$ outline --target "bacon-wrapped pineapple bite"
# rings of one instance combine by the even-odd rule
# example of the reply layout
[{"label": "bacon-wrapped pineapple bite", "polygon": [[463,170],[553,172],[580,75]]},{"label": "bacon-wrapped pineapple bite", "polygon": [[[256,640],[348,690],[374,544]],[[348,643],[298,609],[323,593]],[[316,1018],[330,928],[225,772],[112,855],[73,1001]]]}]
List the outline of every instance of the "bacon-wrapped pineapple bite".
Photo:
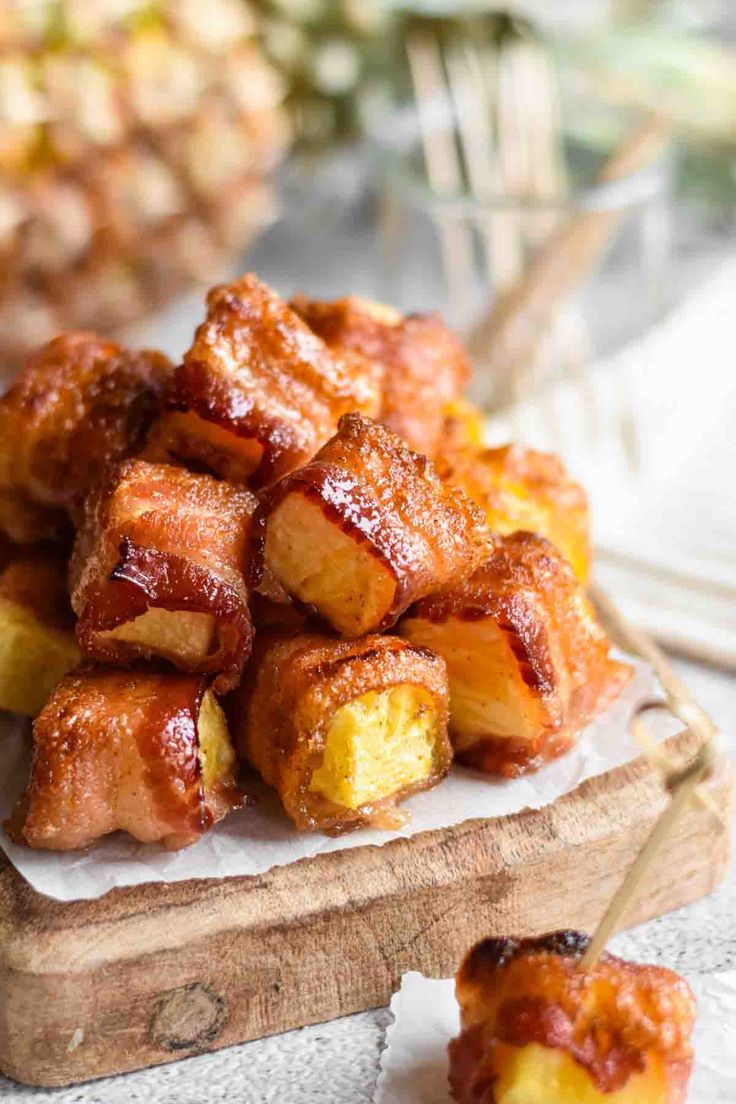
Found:
[{"label": "bacon-wrapped pineapple bite", "polygon": [[449,449],[437,464],[442,477],[460,488],[485,511],[488,527],[499,535],[521,530],[536,532],[550,540],[567,558],[580,582],[587,582],[590,566],[589,513],[585,490],[569,476],[558,457],[514,445],[495,448]]},{"label": "bacon-wrapped pineapple bite", "polygon": [[210,826],[244,801],[234,782],[235,756],[222,710],[203,677],[136,670],[114,671],[99,668],[75,671],[64,678],[34,723],[32,767],[28,787],[9,825],[12,838],[38,849],[69,850],[86,847],[102,836],[121,829],[144,842],[160,842],[171,850],[194,843]]},{"label": "bacon-wrapped pineapple bite", "polygon": [[456,992],[461,1014],[461,1034],[450,1043],[450,1083],[454,1100],[465,1104],[684,1104],[692,1061],[691,1035],[696,1005],[686,980],[666,968],[631,963],[604,953],[588,970],[580,963],[588,938],[573,932],[558,932],[532,940],[486,939],[471,950],[462,963],[456,978]]},{"label": "bacon-wrapped pineapple bite", "polygon": [[[441,451],[440,455],[444,456],[448,453],[459,449],[481,447],[484,440],[484,416],[482,411],[467,400],[460,398],[447,405],[444,411],[444,421]],[[440,461],[443,465],[447,461]]]},{"label": "bacon-wrapped pineapple bite", "polygon": [[81,655],[74,633],[74,622],[67,588],[66,565],[51,552],[25,552],[18,558],[9,560],[0,572],[0,708],[32,716],[38,713],[63,675],[78,663]]},{"label": "bacon-wrapped pineapple bite", "polygon": [[491,541],[481,512],[462,492],[442,482],[428,459],[411,451],[397,435],[381,425],[355,414],[342,417],[337,433],[307,465],[285,477],[264,498],[256,518],[255,565],[263,562],[286,592],[327,621],[343,636],[357,636],[390,628],[412,602],[452,580],[464,581],[484,559]]},{"label": "bacon-wrapped pineapple bite", "polygon": [[177,369],[167,398],[167,409],[152,430],[146,452],[147,458],[184,463],[239,483],[249,482],[254,488],[263,487],[309,459],[334,432],[341,414],[351,411],[376,413],[379,401],[378,382],[371,362],[353,353],[338,357],[273,291],[250,274],[231,284],[212,288],[207,299],[207,317],[196,332],[194,343]]},{"label": "bacon-wrapped pineapple bite", "polygon": [[172,466],[131,459],[118,467],[111,478],[87,501],[85,520],[78,534],[71,562],[72,605],[78,616],[77,635],[84,652],[99,661],[124,666],[139,657],[167,659],[182,670],[216,676],[212,687],[220,694],[237,685],[251,648],[252,630],[245,576],[252,517],[257,501],[250,491]]},{"label": "bacon-wrapped pineapple bite", "polygon": [[76,512],[101,471],[133,453],[141,443],[158,409],[161,392],[172,367],[163,355],[148,351],[134,353],[91,333],[75,332],[61,334],[35,352],[0,402],[0,523],[15,542],[24,543],[53,539],[63,530],[66,511]]},{"label": "bacon-wrapped pineapple bite", "polygon": [[439,317],[432,315],[410,315],[405,317],[392,307],[353,295],[331,302],[317,302],[300,295],[293,302],[294,308],[330,347],[340,353],[357,353],[374,364],[381,380],[381,404],[378,418],[416,450],[433,458],[443,441],[447,418],[469,379],[470,367],[467,355],[458,339],[448,330]]},{"label": "bacon-wrapped pineapple bite", "polygon": [[413,643],[435,650],[447,663],[451,697],[451,733],[457,759],[482,770],[512,776],[537,768],[544,762],[566,751],[586,724],[613,699],[630,676],[630,667],[609,657],[610,642],[568,563],[548,541],[532,533],[521,532],[498,538],[489,558],[464,584],[447,588],[417,603],[400,625],[400,633]]},{"label": "bacon-wrapped pineapple bite", "polygon": [[367,823],[382,824],[397,823],[396,803],[409,795],[435,785],[450,769],[451,750],[447,734],[447,686],[444,662],[432,653],[390,636],[369,636],[357,641],[343,641],[316,634],[292,636],[265,633],[259,637],[243,684],[230,699],[230,718],[240,752],[277,791],[288,815],[300,829],[322,829],[338,833]]}]

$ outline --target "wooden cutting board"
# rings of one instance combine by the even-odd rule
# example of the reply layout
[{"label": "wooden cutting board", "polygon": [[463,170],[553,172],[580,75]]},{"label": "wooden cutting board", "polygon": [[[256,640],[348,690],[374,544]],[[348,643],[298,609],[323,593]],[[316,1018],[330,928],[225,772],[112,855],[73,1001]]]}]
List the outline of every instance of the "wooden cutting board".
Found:
[{"label": "wooden cutting board", "polygon": [[[165,1062],[387,1003],[403,972],[414,968],[432,976],[450,976],[467,947],[484,934],[533,934],[562,927],[592,930],[666,800],[657,772],[642,759],[591,780],[545,809],[495,819],[481,820],[388,843],[325,854],[258,876],[119,889],[98,900],[63,903],[36,894],[5,859],[0,859],[0,1070],[17,1080],[38,1085],[57,1086]],[[716,887],[728,864],[728,832],[719,820],[699,806],[690,809],[667,844],[626,924],[634,924],[701,897]],[[713,795],[724,810],[729,806],[732,779],[724,763],[714,781]],[[670,750],[684,756],[693,751],[693,739],[687,732],[670,740]]]}]

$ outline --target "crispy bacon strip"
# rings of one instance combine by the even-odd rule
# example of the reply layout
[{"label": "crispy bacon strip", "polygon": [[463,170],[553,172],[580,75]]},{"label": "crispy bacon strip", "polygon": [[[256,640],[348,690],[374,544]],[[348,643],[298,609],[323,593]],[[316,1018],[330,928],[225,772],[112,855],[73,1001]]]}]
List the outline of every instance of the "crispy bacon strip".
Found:
[{"label": "crispy bacon strip", "polygon": [[485,511],[488,526],[494,533],[507,534],[521,529],[538,533],[554,543],[570,563],[579,581],[586,583],[589,575],[591,558],[588,502],[584,489],[569,476],[560,460],[556,456],[513,445],[488,449],[469,447],[449,450],[437,464],[442,478],[459,487]]},{"label": "crispy bacon strip", "polygon": [[161,390],[172,368],[165,356],[154,351],[130,352],[89,332],[70,332],[57,337],[34,353],[10,389],[0,400],[0,522],[11,538],[22,543],[56,537],[63,524],[63,511],[77,511],[90,488],[106,468],[131,454],[140,444],[159,406]]},{"label": "crispy bacon strip", "polygon": [[668,969],[631,963],[604,953],[589,971],[579,968],[588,938],[574,932],[560,932],[534,939],[486,939],[474,947],[464,959],[456,976],[456,991],[461,1013],[461,1033],[449,1046],[452,1097],[460,1104],[505,1104],[509,1100],[559,1104],[583,1099],[591,1104],[622,1104],[684,1104],[692,1061],[691,1035],[696,1007],[692,993],[684,979]]},{"label": "crispy bacon strip", "polygon": [[78,663],[81,654],[74,635],[73,617],[68,595],[65,563],[51,552],[25,551],[17,558],[11,558],[0,572],[0,708],[32,716],[38,713],[63,675]]},{"label": "crispy bacon strip", "polygon": [[276,788],[286,811],[298,828],[341,832],[366,824],[396,824],[395,804],[411,794],[434,786],[448,771],[452,757],[447,732],[447,688],[444,664],[437,656],[390,636],[369,636],[357,641],[343,641],[315,634],[291,636],[264,633],[257,638],[255,652],[244,682],[230,701],[230,717],[241,755],[257,768],[267,783]]},{"label": "crispy bacon strip", "polygon": [[452,580],[465,580],[487,555],[490,539],[480,511],[461,492],[442,482],[427,458],[411,452],[391,430],[358,415],[343,416],[336,434],[308,465],[284,478],[264,498],[257,519],[256,565],[264,563],[285,590],[348,637],[391,627],[410,603]]},{"label": "crispy bacon strip", "polygon": [[251,493],[204,475],[197,475],[169,466],[134,460],[124,462],[105,486],[88,500],[85,520],[77,538],[71,564],[72,604],[79,618],[77,636],[85,652],[101,662],[126,665],[139,657],[163,657],[183,670],[216,675],[213,687],[219,694],[236,686],[250,651],[252,636],[245,572],[255,498]]},{"label": "crispy bacon strip", "polygon": [[340,416],[349,411],[375,413],[379,403],[378,387],[370,362],[354,354],[337,357],[273,291],[250,274],[230,285],[214,287],[207,296],[207,318],[197,331],[194,342],[175,374],[165,413],[152,431],[146,455],[152,459],[182,462],[239,483],[247,482],[255,488],[263,487],[309,459],[334,432]]},{"label": "crispy bacon strip", "polygon": [[451,687],[451,733],[458,760],[483,770],[511,776],[532,770],[569,749],[581,729],[613,699],[630,676],[631,668],[609,657],[610,643],[569,565],[549,542],[534,534],[520,532],[498,539],[489,558],[466,583],[447,588],[418,603],[401,623],[401,634],[414,643],[434,649],[446,659]]},{"label": "crispy bacon strip", "polygon": [[32,768],[28,788],[9,826],[14,839],[35,848],[70,850],[86,847],[104,835],[122,829],[143,842],[160,841],[166,848],[178,848],[195,842],[210,826],[244,801],[234,782],[235,757],[221,710],[202,677],[144,671],[80,670],[66,676],[34,723]]},{"label": "crispy bacon strip", "polygon": [[318,302],[299,295],[292,302],[293,307],[316,333],[337,353],[357,353],[369,359],[376,367],[382,382],[381,407],[378,416],[383,423],[405,439],[412,448],[433,458],[442,443],[446,428],[446,418],[453,403],[459,399],[470,375],[468,356],[457,338],[448,330],[439,317],[432,315],[411,315],[404,317],[391,307],[353,296],[330,302]]}]

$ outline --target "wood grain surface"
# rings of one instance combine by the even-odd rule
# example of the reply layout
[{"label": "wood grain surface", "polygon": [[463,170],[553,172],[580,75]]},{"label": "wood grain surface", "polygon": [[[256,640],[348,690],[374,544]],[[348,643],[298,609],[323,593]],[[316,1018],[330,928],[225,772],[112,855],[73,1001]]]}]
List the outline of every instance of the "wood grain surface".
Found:
[{"label": "wood grain surface", "polygon": [[[370,847],[325,854],[254,877],[151,885],[115,890],[99,900],[64,903],[36,894],[5,859],[0,859],[0,1070],[19,1081],[40,1085],[61,1085],[152,1065],[385,1004],[405,970],[416,969],[433,976],[449,976],[469,944],[485,934],[533,934],[560,927],[593,928],[666,799],[658,775],[646,761],[640,760],[591,780],[546,809],[462,825]],[[644,892],[624,920],[629,926],[701,897],[718,885],[728,863],[728,831],[711,813],[694,804],[664,849]],[[713,783],[713,794],[724,810],[730,802],[731,778],[725,763]],[[672,738],[670,750],[684,757],[694,749],[691,735]]]}]

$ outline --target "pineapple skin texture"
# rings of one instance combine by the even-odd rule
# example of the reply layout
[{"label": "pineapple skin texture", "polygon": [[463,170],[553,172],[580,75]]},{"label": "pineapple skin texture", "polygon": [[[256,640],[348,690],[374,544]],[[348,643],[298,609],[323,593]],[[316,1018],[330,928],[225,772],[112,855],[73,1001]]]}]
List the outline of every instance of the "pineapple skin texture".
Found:
[{"label": "pineapple skin texture", "polygon": [[631,668],[609,657],[610,642],[569,565],[551,543],[533,533],[520,532],[497,539],[492,554],[465,584],[445,589],[416,604],[399,628],[410,641],[437,651],[447,662],[451,697],[450,731],[458,760],[482,770],[512,776],[532,770],[567,750],[585,725],[613,699],[631,675]]},{"label": "pineapple skin texture", "polygon": [[438,464],[442,477],[460,488],[485,511],[488,527],[495,533],[506,535],[518,530],[536,532],[554,544],[569,562],[578,580],[585,585],[588,581],[591,561],[589,508],[586,494],[582,487],[571,479],[558,457],[515,445],[496,448],[449,448]]},{"label": "pineapple skin texture", "polygon": [[[297,636],[260,632],[243,684],[228,700],[228,713],[240,757],[249,761],[278,793],[285,810],[298,828],[342,832],[364,824],[396,820],[395,804],[413,792],[433,786],[448,772],[452,754],[447,732],[448,694],[444,661],[393,636],[367,636],[358,641],[345,641],[315,634]],[[398,723],[392,744],[396,754],[368,763],[378,738],[366,730],[366,722],[373,726],[378,721]],[[352,807],[346,803],[366,797],[370,800]],[[399,689],[403,693],[385,697],[386,692]],[[430,762],[426,762],[428,743],[431,747]]]},{"label": "pineapple skin texture", "polygon": [[604,953],[589,970],[581,970],[580,961],[589,940],[575,932],[557,932],[533,940],[488,939],[476,945],[463,960],[456,976],[456,993],[461,1012],[461,1033],[450,1045],[450,1086],[458,1104],[684,1104],[692,1061],[691,1036],[696,1006],[688,984],[671,970],[627,962]]}]

